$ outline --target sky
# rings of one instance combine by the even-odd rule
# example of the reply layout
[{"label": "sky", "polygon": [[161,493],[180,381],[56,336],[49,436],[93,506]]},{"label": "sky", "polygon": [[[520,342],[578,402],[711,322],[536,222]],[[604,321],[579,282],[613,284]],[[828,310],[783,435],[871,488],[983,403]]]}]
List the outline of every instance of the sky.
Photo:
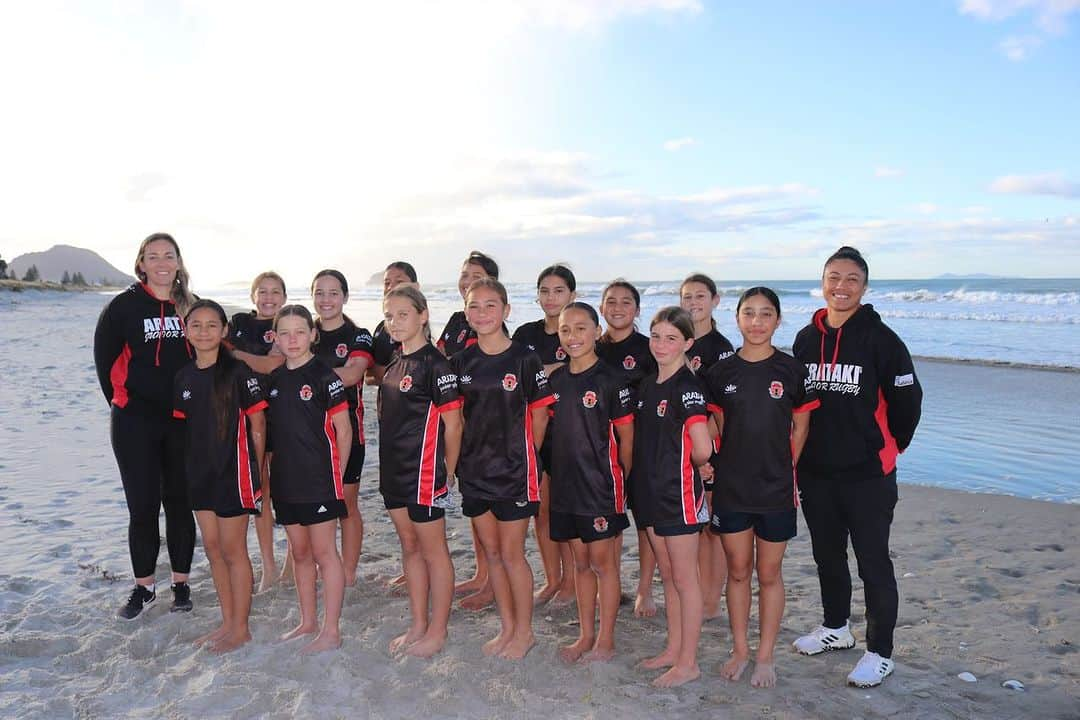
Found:
[{"label": "sky", "polygon": [[246,279],[272,268],[300,286],[320,267],[337,266],[361,283],[394,259],[413,261],[424,283],[456,280],[462,258],[474,247],[495,256],[509,281],[527,281],[552,261],[568,261],[581,279],[676,279],[698,270],[722,280],[800,279],[818,277],[824,258],[842,243],[860,247],[876,277],[914,278],[973,273],[1049,277],[1080,276],[1080,0],[971,0],[713,3],[699,0],[572,0],[279,3],[201,0],[36,2],[0,4],[0,255],[6,259],[61,243],[92,248],[128,272],[141,238],[159,230],[176,236],[196,289]]}]

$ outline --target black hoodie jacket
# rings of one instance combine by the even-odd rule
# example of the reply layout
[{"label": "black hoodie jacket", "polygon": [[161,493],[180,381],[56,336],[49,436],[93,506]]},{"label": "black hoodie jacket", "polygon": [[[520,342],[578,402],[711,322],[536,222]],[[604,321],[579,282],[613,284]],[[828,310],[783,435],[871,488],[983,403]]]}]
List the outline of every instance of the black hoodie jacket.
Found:
[{"label": "black hoodie jacket", "polygon": [[921,414],[922,391],[908,350],[896,334],[884,324],[872,305],[862,305],[839,329],[827,326],[825,308],[815,312],[812,322],[799,332],[793,344],[793,355],[809,369],[809,380],[822,404],[811,416],[809,435],[798,464],[799,471],[814,475],[826,475],[845,480],[864,479],[890,473],[896,468],[896,457],[910,444]]},{"label": "black hoodie jacket", "polygon": [[185,335],[183,323],[172,301],[156,299],[143,283],[135,283],[111,300],[100,315],[94,337],[94,358],[100,386],[107,401],[116,406],[149,416],[171,417],[173,381],[178,370],[194,357]]}]

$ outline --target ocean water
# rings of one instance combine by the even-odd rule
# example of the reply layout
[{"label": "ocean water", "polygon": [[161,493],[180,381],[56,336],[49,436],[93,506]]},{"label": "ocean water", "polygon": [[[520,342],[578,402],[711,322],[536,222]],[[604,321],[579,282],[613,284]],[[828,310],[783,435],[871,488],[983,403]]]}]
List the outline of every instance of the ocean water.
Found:
[{"label": "ocean water", "polygon": [[[1006,290],[974,289],[962,293],[995,293],[993,300],[981,304],[966,300],[939,299],[946,294],[961,295],[957,283],[899,283],[874,292],[894,295],[879,305],[917,355],[934,356],[934,345],[919,346],[921,323],[952,329],[954,340],[948,352],[937,356],[1016,365],[919,360],[915,363],[925,391],[922,422],[910,449],[900,458],[900,482],[1080,504],[1080,371],[1027,368],[1029,347],[1047,348],[1045,333],[1059,331],[1054,364],[1073,369],[1080,367],[1076,299],[1080,281],[1039,281],[1021,290],[1020,282]],[[108,440],[108,409],[97,385],[92,356],[92,337],[97,317],[109,298],[109,294],[36,292],[0,293],[0,358],[0,470],[0,508],[18,517],[21,491],[47,482],[63,486],[65,477],[90,496],[79,501],[91,507],[123,498]],[[802,320],[819,304],[811,285],[777,284],[788,312]],[[355,291],[346,309],[356,321],[374,326],[379,290],[367,288]],[[953,302],[957,313],[978,316],[1028,312],[1034,317],[1066,316],[1068,321],[938,319]],[[434,323],[437,329],[461,301],[448,287],[431,292]],[[1015,328],[1016,345],[1007,344],[1008,333],[986,333],[996,342],[980,344],[966,327],[973,322]],[[515,324],[539,317],[539,309],[526,299],[527,287],[514,286]],[[648,293],[643,314],[674,300],[673,286],[643,284]],[[721,329],[735,340],[734,325],[723,321],[735,300],[737,287],[726,288],[721,311],[717,313]],[[244,291],[224,289],[217,299],[242,305]],[[915,306],[927,317],[890,317],[889,312],[909,312]],[[581,288],[586,299],[596,299],[601,287],[589,284]],[[64,492],[44,501],[58,509],[68,501]],[[367,462],[377,463],[377,452],[370,448]],[[936,292],[938,299],[910,299]],[[62,515],[47,521],[63,523]]]},{"label": "ocean water", "polygon": [[[864,301],[872,304],[888,324],[904,339],[913,355],[926,358],[1080,369],[1080,279],[993,279],[873,280]],[[808,322],[812,312],[823,306],[820,284],[815,281],[741,281],[720,284],[721,302],[714,314],[719,330],[738,346],[740,337],[733,317],[738,297],[746,288],[762,283],[779,293],[784,320],[776,334],[776,345],[789,348],[798,330]],[[634,281],[642,295],[640,328],[647,328],[649,319],[659,308],[678,303],[678,281]],[[372,329],[381,317],[381,287],[354,287],[346,311],[358,323]],[[433,330],[438,333],[451,313],[463,305],[455,285],[424,286],[430,304]],[[509,327],[541,317],[532,283],[508,284],[512,311]],[[250,307],[247,286],[202,289],[201,294],[238,306]],[[579,299],[597,306],[603,289],[603,283],[581,283],[578,289]],[[304,285],[290,288],[289,295],[296,302],[309,303],[309,291]]]}]

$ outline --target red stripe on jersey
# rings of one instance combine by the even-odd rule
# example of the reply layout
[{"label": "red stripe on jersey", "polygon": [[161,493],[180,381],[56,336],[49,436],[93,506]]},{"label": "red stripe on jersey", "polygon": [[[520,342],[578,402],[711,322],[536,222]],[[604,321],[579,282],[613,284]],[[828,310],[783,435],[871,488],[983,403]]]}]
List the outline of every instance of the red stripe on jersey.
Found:
[{"label": "red stripe on jersey", "polygon": [[267,400],[261,400],[254,405],[244,410],[244,414],[251,415],[257,412],[265,410],[269,407]]},{"label": "red stripe on jersey", "polygon": [[172,417],[178,419],[186,419],[185,413],[179,410],[175,409],[172,412]]},{"label": "red stripe on jersey", "polygon": [[723,414],[723,408],[717,404],[711,403],[707,403],[707,409],[710,413],[719,414]]},{"label": "red stripe on jersey", "polygon": [[634,421],[634,417],[633,413],[617,418],[616,418],[611,421],[612,425],[617,426],[627,424],[632,424]]},{"label": "red stripe on jersey", "polygon": [[[688,525],[697,524],[697,513],[699,501],[695,494],[695,486],[694,467],[692,459],[692,442],[689,430],[692,425],[701,422],[705,422],[705,417],[701,415],[695,415],[690,417],[684,422],[681,440],[681,456],[680,479],[681,503],[684,523]],[[703,494],[701,501],[705,500]]]},{"label": "red stripe on jersey", "polygon": [[365,359],[369,362],[369,365],[374,363],[374,359],[372,354],[370,352],[362,350],[354,350],[349,354],[348,358],[350,359],[359,357]]},{"label": "red stripe on jersey", "polygon": [[445,342],[441,337],[436,343],[436,348],[445,355]]},{"label": "red stripe on jersey", "polygon": [[327,410],[326,415],[328,416],[332,416],[340,412],[348,410],[348,404],[345,400]]},{"label": "red stripe on jersey", "polygon": [[[525,414],[524,430],[525,438],[525,453],[527,477],[527,498],[529,502],[540,502],[539,481],[539,474],[537,464],[537,455],[533,435],[533,420],[530,405]],[[554,400],[550,395],[547,399]]]},{"label": "red stripe on jersey", "polygon": [[800,406],[793,409],[793,413],[800,413],[807,412],[811,411],[820,407],[820,400],[816,398],[815,400]]},{"label": "red stripe on jersey", "polygon": [[614,430],[615,422],[609,423],[608,445],[608,455],[609,467],[612,479],[612,484],[615,509],[615,513],[626,513],[623,469],[619,462],[617,441]]},{"label": "red stripe on jersey", "polygon": [[238,419],[237,444],[237,470],[238,494],[241,506],[246,509],[254,509],[256,501],[261,495],[261,486],[252,475],[248,441],[247,417],[241,412]]},{"label": "red stripe on jersey", "polygon": [[542,407],[550,405],[556,402],[554,395],[550,395],[540,398],[528,404],[527,409],[531,410],[538,407]]},{"label": "red stripe on jersey", "polygon": [[358,441],[362,446],[365,442],[365,437],[363,420],[364,414],[364,408],[362,396],[362,388],[359,383],[354,389],[356,393],[357,401],[357,405],[354,418],[356,424]]},{"label": "red stripe on jersey", "polygon": [[887,475],[896,469],[896,459],[899,452],[897,444],[888,426],[887,409],[887,403],[882,392],[879,387],[878,396],[878,405],[874,417],[883,438],[884,446],[879,452],[879,456],[883,473]]},{"label": "red stripe on jersey", "polygon": [[130,347],[126,342],[121,353],[114,362],[110,371],[110,381],[113,387],[113,396],[111,400],[112,404],[118,407],[123,408],[127,406],[129,398],[126,383],[128,376],[128,368],[132,353]]},{"label": "red stripe on jersey", "polygon": [[478,339],[474,337],[470,337],[466,339],[465,346],[467,348],[472,346],[478,343]]},{"label": "red stripe on jersey", "polygon": [[794,461],[794,445],[789,435],[789,445],[791,449],[791,456],[793,460],[792,465],[793,489],[794,507],[798,509],[799,503],[799,495],[796,465]]},{"label": "red stripe on jersey", "polygon": [[436,459],[438,440],[438,431],[440,419],[438,410],[434,404],[430,402],[425,420],[418,475],[417,504],[430,507],[434,499],[434,490],[436,470]]},{"label": "red stripe on jersey", "polygon": [[463,407],[464,403],[464,397],[460,397],[456,399],[437,407],[438,414],[441,414]]},{"label": "red stripe on jersey", "polygon": [[348,405],[344,402],[326,412],[324,418],[324,431],[329,444],[332,473],[332,480],[336,499],[344,501],[343,490],[343,478],[339,452],[337,442],[336,431],[333,425],[332,416]]}]

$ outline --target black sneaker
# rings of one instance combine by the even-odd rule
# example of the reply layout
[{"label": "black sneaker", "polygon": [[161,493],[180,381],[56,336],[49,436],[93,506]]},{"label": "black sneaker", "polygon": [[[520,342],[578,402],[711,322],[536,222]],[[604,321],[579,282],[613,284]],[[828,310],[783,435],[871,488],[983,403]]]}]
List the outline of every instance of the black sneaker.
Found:
[{"label": "black sneaker", "polygon": [[125,605],[117,613],[118,617],[125,620],[132,620],[139,616],[146,607],[153,603],[156,599],[156,593],[141,585],[135,585]]},{"label": "black sneaker", "polygon": [[190,591],[190,587],[187,582],[179,582],[171,584],[171,588],[174,596],[170,612],[190,612],[193,608]]}]

